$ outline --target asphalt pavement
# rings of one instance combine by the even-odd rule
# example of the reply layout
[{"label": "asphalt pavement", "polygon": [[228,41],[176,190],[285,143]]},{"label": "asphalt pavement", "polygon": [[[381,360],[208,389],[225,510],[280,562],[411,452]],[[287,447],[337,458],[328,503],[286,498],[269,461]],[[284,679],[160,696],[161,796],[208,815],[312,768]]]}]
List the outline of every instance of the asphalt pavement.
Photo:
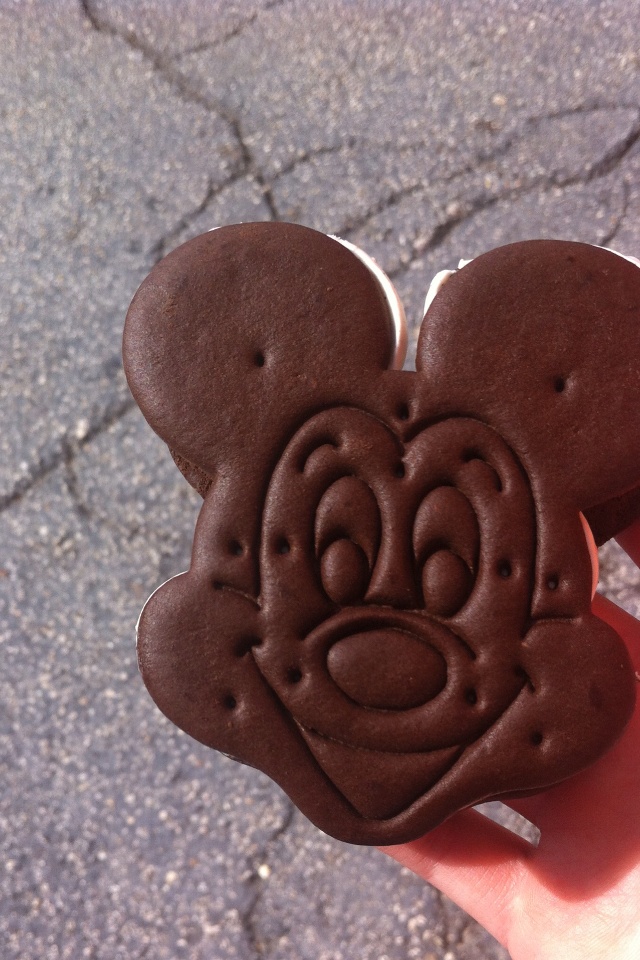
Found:
[{"label": "asphalt pavement", "polygon": [[[640,256],[640,2],[477,0],[454,2],[135,0],[0,0],[0,955],[7,960],[257,960],[505,960],[507,953],[450,901],[376,851],[338,843],[313,828],[266,777],[192,742],[161,716],[146,693],[136,667],[134,628],[143,601],[159,583],[188,566],[191,537],[200,502],[133,404],[121,369],[120,344],[126,305],[153,264],[177,244],[213,226],[244,220],[293,220],[352,240],[378,259],[393,279],[405,303],[415,340],[424,295],[433,273],[501,243],[538,236],[578,239]],[[632,611],[640,613],[640,577],[616,546],[602,550],[602,587]]]}]

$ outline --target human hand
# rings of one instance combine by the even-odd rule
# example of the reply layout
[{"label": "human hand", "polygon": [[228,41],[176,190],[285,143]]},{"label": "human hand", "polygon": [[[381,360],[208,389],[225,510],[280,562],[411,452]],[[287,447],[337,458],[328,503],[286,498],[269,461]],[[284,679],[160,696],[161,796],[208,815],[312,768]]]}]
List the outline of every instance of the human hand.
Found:
[{"label": "human hand", "polygon": [[[640,700],[622,737],[608,753],[586,771],[545,792],[529,798],[509,801],[510,806],[541,830],[537,847],[473,810],[462,811],[418,841],[380,849],[445,893],[479,922],[509,951],[513,960],[636,960],[640,955]],[[626,642],[638,677],[640,673],[640,622],[598,594],[593,601],[594,613],[613,626]],[[617,539],[625,550],[640,567],[640,520]]]}]

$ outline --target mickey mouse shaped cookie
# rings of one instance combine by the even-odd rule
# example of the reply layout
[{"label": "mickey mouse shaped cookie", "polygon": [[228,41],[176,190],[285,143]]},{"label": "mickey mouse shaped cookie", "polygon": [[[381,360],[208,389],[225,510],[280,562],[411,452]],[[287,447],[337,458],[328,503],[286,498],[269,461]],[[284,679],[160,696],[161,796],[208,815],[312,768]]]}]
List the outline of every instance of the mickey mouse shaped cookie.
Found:
[{"label": "mickey mouse shaped cookie", "polygon": [[307,228],[281,222],[223,227],[187,242],[156,265],[135,296],[126,321],[124,353],[128,381],[146,419],[169,446],[179,468],[204,497],[189,571],[160,586],[143,609],[137,635],[142,678],[160,709],[192,737],[269,774],[320,829],[353,843],[391,844],[416,838],[461,808],[486,800],[545,789],[591,764],[619,738],[635,701],[634,673],[621,638],[591,611],[592,564],[581,515],[593,516],[607,535],[637,512],[640,466],[640,269],[619,255],[581,243],[544,240],[512,244],[481,256],[452,275],[435,296],[421,327],[415,372],[400,369],[394,313],[384,281],[345,244]]}]

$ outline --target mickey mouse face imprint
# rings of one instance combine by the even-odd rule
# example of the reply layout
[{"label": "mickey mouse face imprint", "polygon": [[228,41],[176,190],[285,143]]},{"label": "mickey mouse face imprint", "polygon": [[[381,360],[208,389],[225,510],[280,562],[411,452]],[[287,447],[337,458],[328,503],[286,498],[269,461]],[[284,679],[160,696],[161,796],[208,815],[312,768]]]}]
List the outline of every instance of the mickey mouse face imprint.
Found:
[{"label": "mickey mouse face imprint", "polygon": [[640,356],[640,270],[610,251],[562,241],[529,241],[500,248],[465,265],[434,293],[422,325],[415,372],[401,370],[402,312],[387,284],[351,246],[298,225],[256,223],[221,228],[185,244],[158,264],[136,294],[127,318],[123,353],[130,386],[146,418],[168,445],[183,474],[206,496],[195,533],[191,570],[159,588],[142,611],[137,647],[143,679],[160,709],[194,738],[269,774],[319,828],[354,843],[399,843],[421,835],[461,808],[489,799],[547,788],[592,763],[618,738],[630,715],[635,698],[634,675],[623,643],[614,631],[591,613],[591,566],[582,515],[601,532],[611,532],[640,513],[640,430],[628,410],[640,411],[640,383],[629,369],[629,356]]}]

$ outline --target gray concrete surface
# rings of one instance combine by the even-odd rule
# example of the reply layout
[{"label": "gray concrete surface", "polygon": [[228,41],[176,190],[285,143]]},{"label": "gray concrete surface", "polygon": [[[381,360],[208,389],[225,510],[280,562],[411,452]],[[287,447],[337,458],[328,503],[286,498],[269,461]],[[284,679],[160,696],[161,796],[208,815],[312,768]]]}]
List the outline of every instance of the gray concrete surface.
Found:
[{"label": "gray concrete surface", "polygon": [[[186,567],[198,502],[132,404],[120,365],[120,335],[127,303],[152,264],[177,243],[214,225],[246,219],[292,219],[352,239],[374,254],[395,279],[415,328],[427,283],[435,271],[504,241],[542,235],[579,239],[638,254],[640,247],[640,3],[636,0],[414,2],[242,0],[0,0],[0,774],[0,955],[6,959],[194,960],[497,960],[507,955],[481,928],[439,894],[374,851],[338,844],[311,827],[264,776],[199,747],[162,718],[143,690],[135,664],[134,625],[143,600],[159,582]],[[616,547],[603,551],[602,585],[630,609],[640,611],[640,579]]]}]

